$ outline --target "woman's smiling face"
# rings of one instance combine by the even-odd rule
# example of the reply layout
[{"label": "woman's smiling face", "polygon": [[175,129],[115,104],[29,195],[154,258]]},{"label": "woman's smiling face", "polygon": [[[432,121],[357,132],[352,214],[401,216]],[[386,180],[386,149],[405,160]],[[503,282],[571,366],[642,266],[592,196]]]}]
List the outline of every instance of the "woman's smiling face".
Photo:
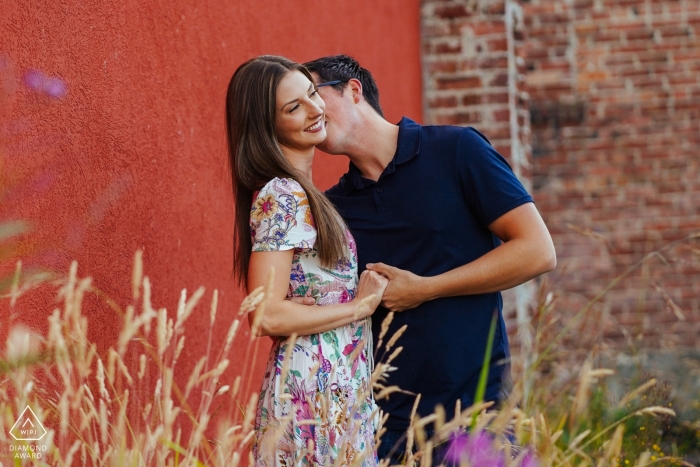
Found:
[{"label": "woman's smiling face", "polygon": [[296,150],[306,150],[324,141],[326,137],[326,133],[324,117],[325,104],[319,95],[314,85],[305,75],[298,71],[291,71],[284,76],[278,85],[276,100],[276,130],[278,140],[281,146]]}]

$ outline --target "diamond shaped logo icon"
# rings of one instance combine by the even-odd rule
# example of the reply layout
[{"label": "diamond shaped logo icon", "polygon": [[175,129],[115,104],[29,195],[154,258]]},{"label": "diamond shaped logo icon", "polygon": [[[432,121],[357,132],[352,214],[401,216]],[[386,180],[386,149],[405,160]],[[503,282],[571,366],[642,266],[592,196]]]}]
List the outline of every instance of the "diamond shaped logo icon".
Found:
[{"label": "diamond shaped logo icon", "polygon": [[36,441],[41,439],[48,433],[29,406],[27,406],[9,432],[17,441]]}]

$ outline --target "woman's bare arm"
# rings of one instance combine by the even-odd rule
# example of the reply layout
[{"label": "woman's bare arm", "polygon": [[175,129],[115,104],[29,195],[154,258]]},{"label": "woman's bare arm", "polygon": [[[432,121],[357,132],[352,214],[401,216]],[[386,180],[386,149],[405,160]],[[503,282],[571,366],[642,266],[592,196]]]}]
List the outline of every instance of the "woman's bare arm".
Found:
[{"label": "woman's bare arm", "polygon": [[[259,318],[258,335],[272,336],[307,335],[327,331],[347,324],[372,314],[380,302],[388,281],[378,273],[366,270],[361,276],[356,298],[348,303],[322,306],[309,306],[285,300],[289,285],[289,278],[294,250],[263,252],[252,252],[250,260],[248,274],[248,290],[253,290],[259,286],[266,286],[271,269],[275,271],[266,307],[261,311],[261,307],[249,314],[249,322],[252,328],[254,321]],[[360,301],[373,295],[364,306],[358,308]]]}]

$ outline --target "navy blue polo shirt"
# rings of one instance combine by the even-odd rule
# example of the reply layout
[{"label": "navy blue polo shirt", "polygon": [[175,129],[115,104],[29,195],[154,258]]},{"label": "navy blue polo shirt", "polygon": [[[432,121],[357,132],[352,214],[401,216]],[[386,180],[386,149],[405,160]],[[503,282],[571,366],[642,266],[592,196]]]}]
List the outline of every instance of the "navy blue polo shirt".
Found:
[{"label": "navy blue polo shirt", "polygon": [[[473,261],[500,245],[499,240],[486,227],[505,213],[532,200],[503,157],[496,152],[485,137],[473,128],[446,126],[422,126],[404,117],[399,124],[398,146],[394,157],[376,182],[362,177],[360,172],[351,162],[349,170],[327,194],[347,223],[356,241],[361,272],[367,263],[381,262],[424,276],[435,276]],[[509,349],[502,313],[502,300],[499,292],[437,299],[395,315],[385,342],[400,326],[409,325],[397,345],[403,346],[403,351],[391,364],[399,369],[389,374],[388,384],[416,394],[422,394],[417,414],[424,416],[433,412],[437,404],[442,404],[451,418],[458,398],[463,408],[472,405],[484,356],[491,319],[495,311],[499,314],[485,400],[497,400],[503,383]],[[386,428],[400,430],[408,428],[415,395],[393,393],[388,400],[377,401],[381,408],[390,415]],[[380,306],[372,317],[375,345],[382,322],[389,311]]]}]

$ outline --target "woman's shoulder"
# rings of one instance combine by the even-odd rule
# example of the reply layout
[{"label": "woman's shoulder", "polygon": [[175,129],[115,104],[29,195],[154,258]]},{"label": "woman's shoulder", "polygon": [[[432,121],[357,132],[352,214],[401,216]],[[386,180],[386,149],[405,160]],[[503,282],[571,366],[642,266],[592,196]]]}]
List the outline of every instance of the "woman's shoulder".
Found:
[{"label": "woman's shoulder", "polygon": [[281,178],[275,177],[266,184],[256,195],[251,208],[251,220],[257,222],[261,222],[265,219],[280,216],[280,219],[285,220],[296,218],[299,223],[313,227],[314,225],[308,198],[304,190],[299,182],[291,178]]},{"label": "woman's shoulder", "polygon": [[282,195],[291,195],[301,199],[306,198],[306,193],[300,183],[291,178],[283,178],[275,177],[265,184],[265,186],[258,192],[258,197],[272,194],[277,196]]},{"label": "woman's shoulder", "polygon": [[253,251],[273,251],[292,247],[303,250],[312,250],[316,238],[316,234],[309,204],[306,194],[301,186],[297,181],[290,178],[274,178],[267,183],[256,196],[252,204],[250,218],[251,233],[253,240]]}]

